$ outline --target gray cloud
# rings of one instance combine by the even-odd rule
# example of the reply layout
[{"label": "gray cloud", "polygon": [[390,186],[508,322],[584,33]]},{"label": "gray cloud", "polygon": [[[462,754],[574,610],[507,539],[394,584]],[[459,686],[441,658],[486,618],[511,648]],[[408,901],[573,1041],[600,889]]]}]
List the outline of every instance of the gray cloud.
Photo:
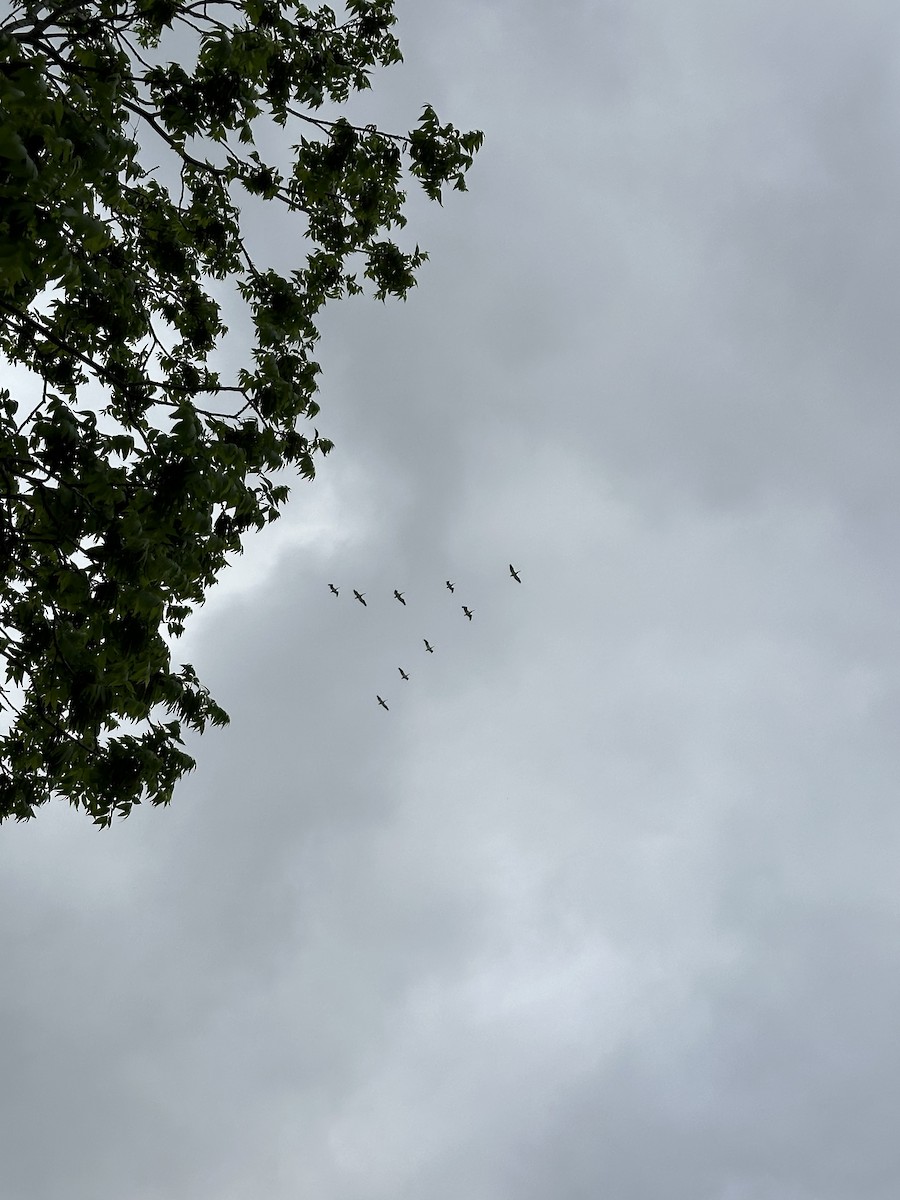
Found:
[{"label": "gray cloud", "polygon": [[0,836],[3,962],[0,1155],[11,1200],[321,1195],[329,1200],[664,1196],[679,1200],[886,1200],[896,1194],[897,843],[898,690],[895,417],[896,14],[888,3],[564,3],[498,3],[400,6],[406,64],[372,93],[379,118],[401,128],[422,101],[489,134],[467,197],[415,208],[411,226],[433,257],[406,306],[352,302],[330,313],[322,341],[322,430],[338,442],[315,486],[297,485],[291,510],[250,545],[193,624],[182,647],[234,720],[195,745],[199,766],[168,812],[142,811],[103,835],[62,806]]}]

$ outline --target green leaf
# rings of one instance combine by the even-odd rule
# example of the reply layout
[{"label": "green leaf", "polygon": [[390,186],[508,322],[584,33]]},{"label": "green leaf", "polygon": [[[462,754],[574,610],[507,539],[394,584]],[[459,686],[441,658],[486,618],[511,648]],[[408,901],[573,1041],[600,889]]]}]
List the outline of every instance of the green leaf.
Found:
[{"label": "green leaf", "polygon": [[[369,89],[375,68],[401,62],[392,0],[347,0],[339,18],[328,5],[312,8],[286,0],[243,0],[234,6],[188,4],[186,0],[140,0],[116,7],[90,2],[17,6],[14,37],[0,20],[0,345],[8,380],[33,379],[27,401],[14,385],[0,392],[0,548],[6,586],[0,590],[0,646],[7,681],[23,696],[0,735],[0,819],[28,819],[52,797],[65,798],[103,827],[141,803],[166,804],[194,760],[180,748],[185,728],[197,732],[229,720],[190,667],[174,668],[169,649],[250,531],[277,519],[290,494],[285,469],[310,481],[332,442],[298,433],[298,419],[317,416],[319,364],[313,358],[322,308],[369,285],[375,298],[406,297],[426,256],[401,250],[391,233],[406,224],[405,178],[439,201],[444,185],[460,190],[483,135],[442,124],[429,104],[408,138],[381,131],[343,110],[354,92]],[[256,261],[234,193],[238,184],[257,209],[289,222],[273,261]],[[136,52],[188,21],[199,53],[148,67]],[[229,338],[218,301],[227,289],[239,297],[241,339]]]}]

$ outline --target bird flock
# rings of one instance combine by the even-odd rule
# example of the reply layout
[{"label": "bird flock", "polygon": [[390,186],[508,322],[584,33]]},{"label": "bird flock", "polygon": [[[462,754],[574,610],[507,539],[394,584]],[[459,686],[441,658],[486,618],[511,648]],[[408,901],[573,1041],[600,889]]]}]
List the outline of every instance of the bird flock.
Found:
[{"label": "bird flock", "polygon": [[[363,607],[367,607],[366,593],[353,588],[353,596]],[[404,593],[394,588],[392,597],[406,608],[407,604]],[[522,583],[519,571],[510,563],[509,572],[511,579],[520,584]],[[462,603],[461,608],[464,615],[470,623],[473,619],[474,610]],[[389,706],[380,694],[376,694],[376,702],[386,711],[390,711]],[[340,587],[331,581],[328,586],[332,594],[336,597],[340,597]],[[402,681],[409,682],[410,674],[402,667],[397,667]],[[423,637],[425,653],[434,654],[434,647],[427,639]],[[447,579],[444,584],[451,594],[455,594],[455,585],[451,580]]]}]

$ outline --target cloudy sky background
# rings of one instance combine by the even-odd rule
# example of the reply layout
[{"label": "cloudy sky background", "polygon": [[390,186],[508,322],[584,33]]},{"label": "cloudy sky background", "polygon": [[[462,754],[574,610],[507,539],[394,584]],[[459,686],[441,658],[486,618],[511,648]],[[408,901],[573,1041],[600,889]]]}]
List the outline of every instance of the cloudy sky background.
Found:
[{"label": "cloudy sky background", "polygon": [[[0,833],[0,1163],[9,1200],[459,1200],[895,1200],[900,1186],[900,888],[897,385],[900,374],[900,11],[887,0],[596,0],[405,0],[397,5],[406,65],[379,77],[361,112],[402,131],[430,100],[443,118],[488,134],[465,197],[412,205],[411,233],[432,255],[408,304],[356,301],[334,308],[323,332],[320,431],[338,444],[313,486],[299,484],[285,517],[250,546],[190,628],[181,648],[233,719],[197,743],[198,767],[168,810],[141,809],[106,833],[61,805]],[[277,261],[285,231],[266,225],[255,234]]]}]

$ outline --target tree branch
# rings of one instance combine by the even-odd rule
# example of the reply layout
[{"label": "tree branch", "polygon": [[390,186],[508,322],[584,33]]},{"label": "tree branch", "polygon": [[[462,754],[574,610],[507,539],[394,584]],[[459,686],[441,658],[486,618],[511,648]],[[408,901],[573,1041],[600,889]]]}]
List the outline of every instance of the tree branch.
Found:
[{"label": "tree branch", "polygon": [[227,176],[228,172],[225,168],[217,167],[213,164],[197,159],[191,155],[177,139],[166,130],[156,118],[138,105],[124,98],[120,98],[121,105],[143,120],[185,161],[198,169],[217,177]]}]

